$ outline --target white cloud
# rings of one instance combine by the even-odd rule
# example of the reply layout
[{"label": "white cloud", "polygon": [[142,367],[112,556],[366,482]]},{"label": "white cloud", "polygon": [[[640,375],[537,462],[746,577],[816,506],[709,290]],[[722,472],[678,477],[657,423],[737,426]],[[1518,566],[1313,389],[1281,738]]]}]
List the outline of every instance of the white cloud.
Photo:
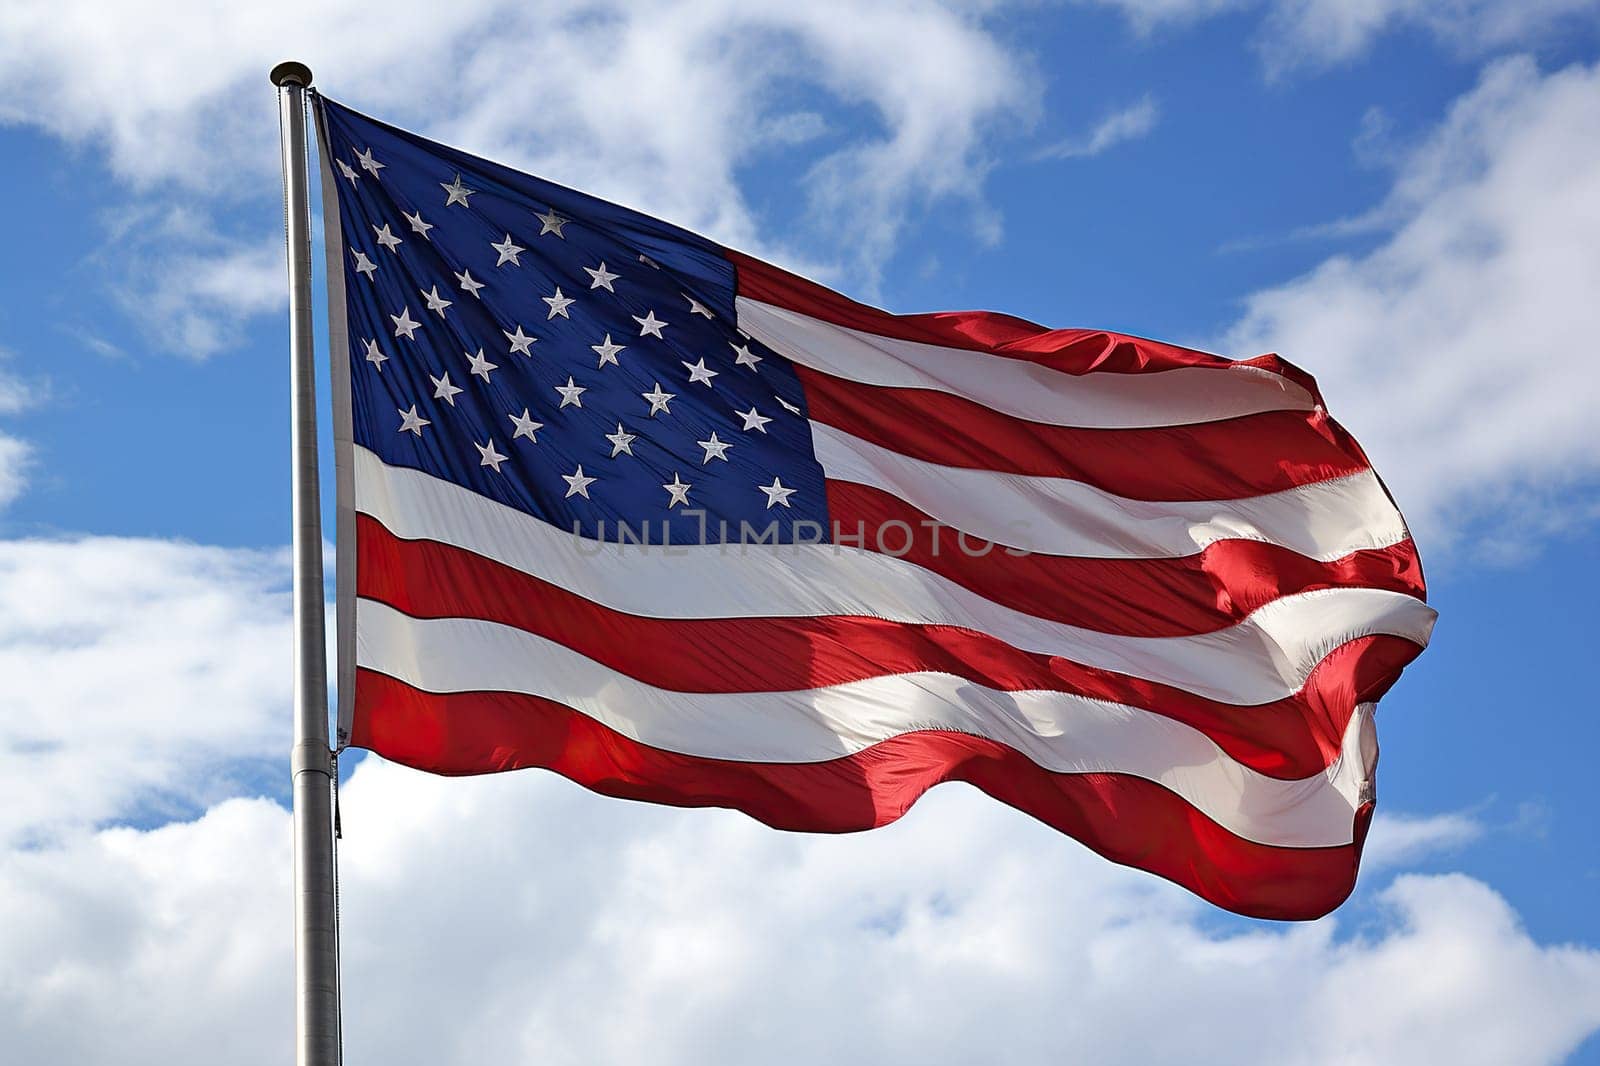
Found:
[{"label": "white cloud", "polygon": [[32,460],[32,449],[28,443],[0,432],[0,508],[4,507],[17,498],[25,489],[27,482],[27,472]]},{"label": "white cloud", "polygon": [[177,256],[167,263],[159,285],[151,294],[150,308],[168,322],[179,324],[181,350],[199,356],[211,355],[237,341],[228,333],[234,314],[250,315],[275,310],[286,305],[287,275],[281,238],[269,238],[255,245],[234,245],[214,253],[192,253]]},{"label": "white cloud", "polygon": [[[0,432],[0,508],[4,508],[19,496],[26,487],[28,470],[33,460],[33,449],[28,443],[7,433]],[[23,379],[11,373],[5,365],[11,358],[10,352],[0,348],[0,415],[16,414],[35,406],[45,388],[42,383]]]},{"label": "white cloud", "polygon": [[[351,1061],[615,1063],[954,1063],[1075,1061],[1339,1064],[1441,1061],[1517,1066],[1557,1062],[1600,1025],[1600,951],[1534,942],[1501,897],[1464,876],[1402,877],[1380,894],[1380,920],[1343,936],[1336,920],[1301,926],[1225,926],[1176,888],[1107,864],[1047,829],[962,787],[936,790],[901,824],[843,838],[776,833],[725,811],[682,812],[600,799],[542,773],[448,781],[369,761],[344,790],[347,837],[342,851],[347,1050]],[[201,1046],[225,1046],[240,1065],[282,1061],[288,1053],[287,815],[268,803],[230,800],[195,821],[146,832],[107,830],[0,860],[0,1021],[16,1061],[165,1062]]]},{"label": "white cloud", "polygon": [[1034,158],[1075,158],[1096,156],[1119,144],[1146,136],[1154,129],[1159,117],[1159,106],[1153,97],[1147,95],[1139,102],[1107,115],[1085,136],[1067,139],[1038,151]]},{"label": "white cloud", "polygon": [[[329,4],[220,5],[199,1],[106,5],[95,0],[25,0],[0,7],[0,122],[31,123],[74,142],[104,148],[113,171],[152,201],[200,217],[202,206],[261,204],[260,221],[277,223],[277,118],[266,70],[291,54],[310,63],[331,96],[464,147],[672,219],[737,246],[762,250],[757,220],[737,181],[741,168],[777,156],[792,176],[791,199],[808,205],[786,257],[872,281],[911,213],[945,200],[963,202],[985,236],[997,232],[996,214],[981,203],[988,140],[1001,122],[1030,115],[1038,94],[1028,65],[1003,49],[984,24],[986,13],[958,5],[906,0],[870,5],[734,0],[641,4],[615,0],[569,0],[532,6],[508,0],[464,0],[445,11],[421,0],[388,4],[373,14]],[[167,234],[157,276],[139,268],[130,277],[159,280],[144,310],[170,319],[170,344],[202,356],[232,342],[232,321],[278,305],[283,283],[270,268],[264,247]],[[228,285],[199,286],[211,259],[230,269]],[[172,308],[185,295],[203,304],[194,315]],[[825,123],[813,105],[820,101],[843,116]]]},{"label": "white cloud", "polygon": [[7,370],[5,365],[12,357],[11,352],[0,348],[0,414],[15,414],[34,406],[38,401],[40,386],[18,377]]},{"label": "white cloud", "polygon": [[1302,66],[1323,67],[1351,60],[1366,52],[1381,34],[1405,28],[1422,29],[1462,56],[1478,56],[1499,48],[1537,43],[1570,26],[1580,17],[1600,11],[1594,0],[1364,0],[1277,0],[1271,11],[1260,47],[1270,73]]},{"label": "white cloud", "polygon": [[1297,68],[1322,68],[1360,58],[1385,33],[1408,29],[1424,31],[1457,55],[1474,58],[1505,47],[1534,45],[1550,39],[1600,10],[1598,0],[1079,0],[1120,10],[1141,34],[1230,12],[1257,9],[1265,14],[1256,44],[1268,74],[1275,76]]},{"label": "white cloud", "polygon": [[207,358],[241,343],[247,317],[280,310],[287,304],[287,276],[282,232],[249,243],[218,232],[212,214],[190,207],[150,204],[118,214],[97,257],[120,268],[121,278],[114,284],[115,299],[141,328],[154,348],[198,359]]},{"label": "white cloud", "polygon": [[[283,808],[264,800],[231,800],[214,807],[198,820],[145,831],[122,828],[73,835],[44,848],[0,851],[0,1025],[7,1031],[7,1062],[152,1063],[222,1058],[241,1063],[291,1061],[293,1005],[288,977],[292,961],[289,823]],[[197,1048],[228,1049],[221,1055],[197,1052]]]},{"label": "white cloud", "polygon": [[1600,514],[1592,485],[1600,470],[1600,439],[1593,431],[1593,413],[1600,405],[1595,336],[1600,336],[1600,261],[1593,253],[1600,241],[1600,67],[1576,67],[1545,75],[1526,57],[1491,64],[1475,89],[1456,102],[1442,125],[1401,164],[1392,193],[1361,224],[1389,234],[1368,254],[1334,256],[1302,278],[1250,296],[1244,317],[1220,344],[1239,356],[1274,350],[1316,372],[1332,411],[1361,439],[1426,546],[1467,537],[1480,552],[1501,556]]},{"label": "white cloud", "polygon": [[1205,18],[1256,5],[1261,0],[1080,0],[1086,3],[1118,9],[1140,33],[1151,33],[1168,26],[1186,24]]},{"label": "white cloud", "polygon": [[[1351,936],[1337,919],[1299,926],[1219,922],[1216,912],[1165,881],[1113,866],[1040,824],[961,785],[938,789],[896,826],[853,836],[779,834],[731,812],[678,810],[601,799],[544,772],[444,780],[370,758],[343,789],[342,903],[350,1061],[650,1063],[988,1061],[1000,1039],[1010,1061],[1321,1063],[1444,1061],[1512,1066],[1555,1062],[1600,1025],[1600,950],[1536,943],[1496,893],[1467,877],[1403,877],[1381,894],[1381,921]],[[269,800],[233,798],[282,773],[287,744],[288,633],[281,554],[102,538],[0,545],[0,668],[10,680],[0,728],[0,1021],[10,1060],[136,1065],[184,1059],[196,1047],[225,1047],[240,1066],[285,1060],[290,1042],[289,815]],[[1374,831],[1368,870],[1471,838],[1469,817],[1384,818]],[[162,817],[161,803],[205,814],[150,830],[91,827],[109,818]]]},{"label": "white cloud", "polygon": [[1362,852],[1362,870],[1368,874],[1411,862],[1430,854],[1456,850],[1480,838],[1484,831],[1482,823],[1470,813],[1456,812],[1424,816],[1390,814],[1380,810],[1374,819]]},{"label": "white cloud", "polygon": [[235,792],[270,759],[274,774],[288,744],[287,679],[290,661],[285,554],[222,549],[151,540],[97,537],[74,540],[0,541],[0,674],[8,679],[0,720],[0,842],[45,838],[64,827],[129,815],[164,818]]},{"label": "white cloud", "polygon": [[[1382,922],[1342,936],[1340,920],[1240,930],[1170,885],[1111,866],[1027,818],[961,788],[940,789],[899,825],[855,837],[778,834],[726,812],[682,812],[598,799],[542,773],[454,781],[426,777],[372,760],[346,788],[345,894],[348,1041],[352,1061],[928,1062],[1017,1061],[1532,1064],[1557,1062],[1600,1026],[1600,950],[1537,943],[1493,890],[1464,876],[1401,877],[1381,894]],[[14,1061],[167,1062],[220,1046],[234,1063],[281,1062],[289,1056],[288,815],[270,801],[220,797],[260,790],[255,774],[281,775],[287,743],[288,608],[282,555],[124,538],[0,543],[0,862],[0,1027]],[[771,104],[772,84],[741,80],[750,57],[708,22],[678,27],[656,10],[551,8],[552,37],[532,34],[533,16],[472,5],[397,7],[358,42],[348,14],[306,13],[315,67],[350,70],[351,102],[450,116],[438,132],[629,199],[733,238],[756,231],[734,176],[757,149],[734,140],[749,120],[772,151],[827,142],[808,189],[823,231],[868,206],[890,222],[868,237],[882,254],[904,214],[936,196],[977,201],[987,125],[1026,98],[1025,80],[967,19],[915,4],[885,6],[857,41],[838,42],[810,11],[715,9],[789,64],[774,67],[874,112],[881,129],[840,145],[824,121]],[[1333,406],[1361,433],[1411,509],[1440,515],[1478,499],[1543,499],[1595,471],[1575,410],[1594,406],[1571,341],[1597,335],[1578,297],[1595,288],[1595,70],[1542,76],[1525,61],[1494,68],[1429,143],[1407,160],[1378,221],[1393,232],[1381,247],[1254,298],[1232,340],[1273,346],[1321,372]],[[230,165],[258,184],[275,164],[262,144],[261,68],[290,50],[293,12],[177,10],[164,19],[57,4],[0,12],[0,42],[38,33],[18,56],[0,57],[3,114],[108,147],[118,168],[157,191],[226,197]],[[196,353],[227,343],[227,308],[254,309],[277,266],[265,244],[210,242],[194,231],[150,252],[215,308],[188,336]],[[1369,847],[1369,871],[1470,841],[1478,828],[1468,815],[1380,819]],[[857,46],[895,55],[892,36],[931,24],[946,26],[949,47],[915,77],[861,69]],[[429,100],[398,70],[447,63],[471,39],[462,81]],[[184,78],[138,79],[129,66],[145,44],[194,65]],[[705,112],[666,130],[644,122],[666,84]],[[205,807],[204,816],[146,831],[91,824]],[[951,57],[965,59],[954,90],[922,107]],[[614,70],[629,73],[638,95],[586,91]],[[999,79],[1000,95],[963,96],[961,80]],[[490,11],[517,31],[481,45]],[[527,100],[561,101],[530,120]],[[577,48],[606,44],[614,66]],[[174,21],[212,31],[171,35]]]}]

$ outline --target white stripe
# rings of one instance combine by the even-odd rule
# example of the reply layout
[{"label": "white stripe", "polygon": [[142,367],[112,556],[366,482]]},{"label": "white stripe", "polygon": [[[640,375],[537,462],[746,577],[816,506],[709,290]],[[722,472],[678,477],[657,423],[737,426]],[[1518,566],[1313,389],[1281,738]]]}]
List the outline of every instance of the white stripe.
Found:
[{"label": "white stripe", "polygon": [[1403,520],[1371,470],[1273,493],[1235,500],[1155,502],[1128,499],[1076,480],[1012,474],[935,464],[900,454],[823,423],[811,422],[815,455],[828,478],[870,486],[893,494],[958,531],[1027,551],[1091,558],[1147,559],[1185,557],[1225,538],[1272,542],[1317,560],[1334,560],[1357,550],[1389,546],[1408,536]]},{"label": "white stripe", "polygon": [[589,540],[420,471],[389,466],[366,448],[355,450],[357,510],[374,516],[399,538],[433,540],[476,552],[615,610],[656,618],[867,616],[903,622],[954,626],[986,633],[1013,646],[1173,686],[1220,701],[1249,705],[1269,702],[1297,692],[1316,663],[1336,647],[1365,634],[1391,634],[1425,645],[1436,613],[1414,597],[1375,589],[1328,589],[1279,598],[1230,628],[1196,636],[1136,637],[1104,633],[1044,620],[994,603],[928,570],[880,553],[823,545],[682,545],[644,550]]},{"label": "white stripe", "polygon": [[430,692],[498,691],[531,694],[564,704],[643,744],[687,755],[745,762],[802,763],[836,759],[908,731],[949,729],[1007,744],[1047,770],[1063,773],[1109,772],[1134,775],[1162,784],[1226,828],[1259,843],[1290,846],[1347,845],[1366,772],[1358,751],[1343,754],[1326,772],[1295,782],[1269,778],[1239,764],[1194,728],[1152,712],[1052,691],[998,692],[951,675],[929,672],[889,676],[796,692],[690,694],[656,688],[617,672],[553,641],[498,623],[463,618],[415,619],[377,601],[361,601],[358,663]]},{"label": "white stripe", "polygon": [[1043,423],[1074,427],[1120,429],[1192,424],[1278,410],[1311,410],[1316,405],[1306,389],[1268,370],[1238,364],[1222,370],[1193,367],[1142,373],[1068,374],[1019,359],[887,337],[839,326],[784,308],[739,296],[735,302],[740,329],[796,363],[841,378],[869,385],[929,389],[964,397],[1006,414]]}]

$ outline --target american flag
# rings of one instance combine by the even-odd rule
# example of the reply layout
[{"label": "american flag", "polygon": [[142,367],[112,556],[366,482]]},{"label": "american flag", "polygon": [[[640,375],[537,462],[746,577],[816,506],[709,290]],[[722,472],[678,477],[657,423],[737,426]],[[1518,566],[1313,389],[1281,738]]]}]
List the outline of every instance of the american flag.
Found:
[{"label": "american flag", "polygon": [[1092,330],[1053,330],[987,311],[893,316],[672,225],[387,126],[321,97],[316,100],[327,225],[339,509],[340,743],[444,775],[544,766],[605,794],[687,806],[728,806],[787,830],[854,831],[893,822],[935,783],[963,780],[1069,834],[1108,858],[1168,877],[1221,906],[1258,917],[1309,918],[1330,911],[1350,893],[1374,800],[1373,704],[1424,646],[1433,624],[1417,553],[1401,516],[1358,445],[1327,413],[1312,378],[1273,356],[1238,362],[1149,340]]}]

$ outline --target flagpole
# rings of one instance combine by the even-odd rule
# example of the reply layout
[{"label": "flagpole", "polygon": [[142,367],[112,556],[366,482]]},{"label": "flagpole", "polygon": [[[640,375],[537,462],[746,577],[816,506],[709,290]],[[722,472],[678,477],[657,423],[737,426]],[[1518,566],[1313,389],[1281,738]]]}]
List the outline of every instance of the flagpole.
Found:
[{"label": "flagpole", "polygon": [[291,418],[295,652],[294,736],[291,757],[293,800],[296,949],[296,1066],[338,1066],[340,1059],[339,983],[332,810],[333,759],[329,744],[322,553],[311,297],[311,263],[305,97],[313,76],[305,65],[287,61],[276,66],[269,75],[279,94],[289,286]]}]

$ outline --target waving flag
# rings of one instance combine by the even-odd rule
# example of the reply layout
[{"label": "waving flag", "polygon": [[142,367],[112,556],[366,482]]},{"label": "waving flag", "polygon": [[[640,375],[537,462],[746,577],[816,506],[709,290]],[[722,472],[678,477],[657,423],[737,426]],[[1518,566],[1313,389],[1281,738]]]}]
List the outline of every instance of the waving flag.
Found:
[{"label": "waving flag", "polygon": [[1117,860],[1171,878],[1221,906],[1260,917],[1307,918],[1329,911],[1351,891],[1374,796],[1373,703],[1425,644],[1434,618],[1407,526],[1358,446],[1327,414],[1312,378],[1272,356],[1238,362],[1147,340],[1089,330],[1051,330],[992,312],[892,316],[652,218],[399,131],[322,98],[317,101],[330,262],[339,510],[340,742],[445,775],[545,766],[601,793],[679,805],[732,807],[786,830],[855,831],[891,822],[937,782],[964,780]]}]

